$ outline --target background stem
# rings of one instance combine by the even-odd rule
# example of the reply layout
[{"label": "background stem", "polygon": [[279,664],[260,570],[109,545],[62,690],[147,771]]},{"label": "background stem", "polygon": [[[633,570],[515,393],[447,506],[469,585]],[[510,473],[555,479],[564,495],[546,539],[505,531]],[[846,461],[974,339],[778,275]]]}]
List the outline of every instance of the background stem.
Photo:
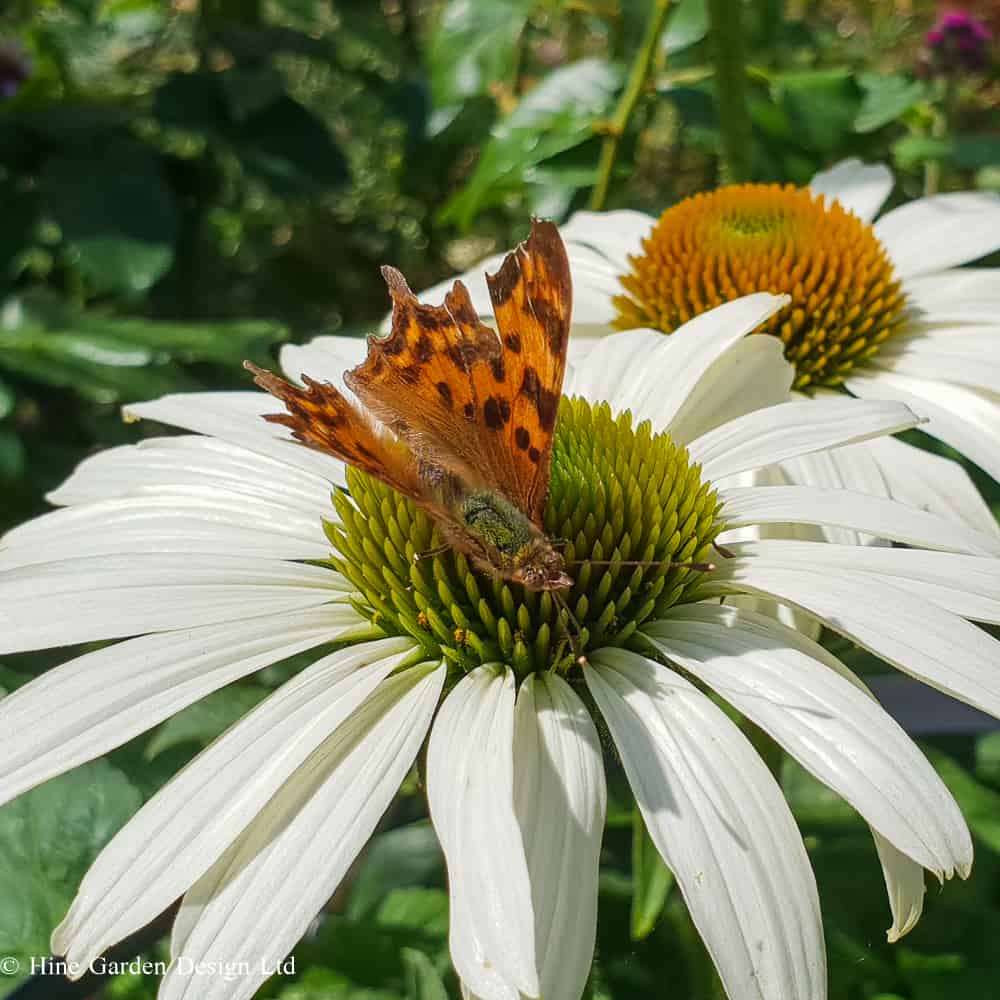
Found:
[{"label": "background stem", "polygon": [[658,45],[665,23],[671,0],[655,0],[646,29],[645,36],[631,68],[627,85],[619,103],[602,146],[598,168],[597,180],[591,194],[590,205],[591,210],[601,210],[606,203],[611,177],[621,140],[633,112],[644,90],[647,77],[652,67]]},{"label": "background stem", "polygon": [[721,137],[720,180],[725,184],[740,183],[750,179],[751,127],[746,97],[746,77],[741,18],[741,0],[707,0],[710,26],[710,46],[714,62],[714,82]]}]

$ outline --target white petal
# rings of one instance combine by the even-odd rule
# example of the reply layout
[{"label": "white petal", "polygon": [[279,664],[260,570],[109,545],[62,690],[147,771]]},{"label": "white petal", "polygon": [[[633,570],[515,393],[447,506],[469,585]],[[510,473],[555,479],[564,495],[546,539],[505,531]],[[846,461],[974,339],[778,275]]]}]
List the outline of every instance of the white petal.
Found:
[{"label": "white petal", "polygon": [[674,421],[702,430],[698,422],[712,421],[714,414],[699,406],[698,421],[685,412],[685,405],[704,376],[729,349],[785,304],[787,298],[757,293],[724,304],[695,318],[667,337],[651,331],[630,331],[601,339],[576,368],[571,391],[593,401],[607,400],[616,411],[631,410],[637,422],[648,418],[656,431],[672,428]]},{"label": "white petal", "polygon": [[728,527],[737,528],[752,525],[792,523],[844,527],[899,542],[931,549],[979,554],[1000,555],[1000,536],[976,531],[963,525],[882,497],[871,496],[846,490],[826,490],[803,486],[776,486],[772,487],[739,487],[718,491],[723,504],[722,517]]},{"label": "white petal", "polygon": [[937,773],[904,731],[871,696],[841,674],[842,667],[825,649],[768,617],[715,604],[703,603],[674,607],[662,620],[643,627],[643,631],[666,657],[707,684],[740,712],[759,726],[812,774],[852,805],[863,818],[901,851],[942,878],[972,864],[972,841],[959,809]]},{"label": "white petal", "polygon": [[891,192],[894,183],[891,171],[883,164],[865,164],[855,157],[840,162],[833,167],[815,175],[809,185],[810,190],[817,194],[825,195],[828,200],[835,200],[867,223],[873,219]]},{"label": "white petal", "polygon": [[567,683],[554,673],[529,676],[519,690],[515,712],[514,765],[515,807],[522,833],[531,884],[538,969],[542,996],[547,1000],[580,1000],[592,963],[596,934],[599,858],[605,818],[606,793],[600,741],[589,712]]},{"label": "white petal", "polygon": [[996,446],[1000,438],[1000,398],[960,386],[869,369],[846,381],[846,387],[855,395],[863,398],[894,399],[905,403],[922,417],[928,418],[920,429],[947,443],[996,479],[1000,480],[1000,449]]},{"label": "white petal", "polygon": [[995,323],[1000,309],[1000,268],[962,268],[942,271],[907,280],[904,284],[907,305],[920,321],[938,324],[972,322]]},{"label": "white petal", "polygon": [[278,493],[269,501],[212,487],[189,487],[63,508],[24,523],[0,539],[0,570],[63,559],[70,553],[76,558],[100,555],[155,553],[228,554],[294,559],[323,559],[329,557],[330,545],[324,534],[319,510],[309,515],[284,505]]},{"label": "white petal", "polygon": [[596,652],[584,673],[589,688],[610,729],[653,842],[676,877],[694,921],[716,965],[730,1000],[821,1000],[826,994],[825,956],[815,883],[801,838],[778,786],[750,744],[720,709],[681,676],[626,650],[607,649]]},{"label": "white petal", "polygon": [[1000,562],[992,558],[897,548],[876,548],[812,543],[781,539],[733,543],[729,548],[737,556],[748,559],[760,557],[791,567],[805,566],[820,570],[825,567],[855,571],[880,577],[894,587],[900,587],[961,617],[988,623],[1000,624]]},{"label": "white petal", "polygon": [[899,851],[886,839],[874,831],[874,838],[886,885],[893,922],[887,933],[887,941],[893,944],[912,930],[922,914],[925,889],[923,867]]},{"label": "white petal", "polygon": [[[987,633],[925,599],[867,573],[836,569],[826,565],[790,567],[763,557],[722,559],[711,577],[711,591],[754,594],[772,597],[813,615],[838,632],[907,673],[990,714],[1000,717],[1000,674],[997,670],[1000,654],[1000,644]],[[859,554],[879,551],[858,547]]]},{"label": "white petal", "polygon": [[689,445],[691,460],[702,465],[703,477],[711,480],[780,462],[804,454],[914,427],[920,421],[907,407],[889,402],[871,402],[859,406],[859,401],[841,398],[790,402],[749,413],[702,435]]},{"label": "white petal", "polygon": [[630,270],[629,256],[640,254],[643,248],[643,242],[651,233],[658,219],[653,216],[635,210],[618,210],[605,212],[579,211],[574,213],[559,230],[566,244],[578,244],[591,248],[602,256],[614,267],[618,274],[624,274]]},{"label": "white petal", "polygon": [[263,419],[265,414],[282,412],[281,404],[265,392],[230,392],[175,393],[151,401],[128,405],[123,411],[127,419],[148,419],[215,437],[307,472],[312,473],[338,485],[345,486],[344,465],[339,460],[296,443],[287,427],[267,422]]},{"label": "white petal", "polygon": [[513,672],[500,666],[483,666],[466,675],[448,696],[435,721],[427,754],[427,788],[429,808],[447,862],[451,903],[450,948],[455,969],[467,986],[485,1000],[516,1000],[518,990],[530,997],[539,997],[531,891],[521,832],[514,810],[513,748],[515,699]]},{"label": "white petal", "polygon": [[365,623],[350,606],[333,606],[233,623],[140,637],[88,653],[50,670],[0,701],[0,804],[54,776],[113,749],[217,689],[270,664],[336,638],[344,632]]},{"label": "white petal", "polygon": [[140,809],[109,843],[91,866],[67,915],[53,934],[53,948],[84,966],[110,946],[146,924],[203,875],[303,762],[413,651],[412,639],[394,638],[364,644],[330,654],[295,676],[200,754]]},{"label": "white petal", "polygon": [[325,568],[273,559],[236,556],[162,553],[83,557],[0,572],[0,651],[13,652],[254,618],[260,615],[313,607],[343,598],[351,591],[344,578]]},{"label": "white petal", "polygon": [[[383,683],[363,705],[321,745],[308,763],[296,771],[241,836],[185,896],[172,939],[173,963],[161,986],[159,1000],[249,1000],[267,977],[266,971],[287,955],[340,883],[357,854],[365,845],[410,767],[425,736],[445,678],[445,667],[428,664],[407,670]],[[199,963],[235,966],[245,962],[249,973],[228,981],[226,976],[191,973]]]},{"label": "white petal", "polygon": [[948,342],[928,338],[902,339],[888,350],[879,353],[868,363],[878,369],[920,379],[937,380],[954,383],[996,394],[1000,392],[1000,349],[994,354],[978,348],[976,330],[982,330],[981,339],[984,345],[988,343],[995,348],[1000,341],[1000,328],[984,327],[967,327],[967,333],[953,335]]},{"label": "white petal", "polygon": [[328,480],[215,438],[184,435],[149,439],[136,444],[108,449],[84,460],[61,486],[46,496],[50,503],[68,505],[191,487],[215,487],[267,500],[279,495],[283,504],[310,515],[330,508],[330,484]]},{"label": "white petal", "polygon": [[986,192],[954,192],[922,198],[902,205],[888,212],[873,225],[875,234],[883,244],[901,277],[909,278],[974,261],[1000,248],[1000,197]]},{"label": "white petal", "polygon": [[957,462],[907,444],[894,438],[884,437],[875,439],[860,446],[868,451],[877,463],[891,496],[900,501],[964,523],[978,531],[996,534],[1000,530],[1000,526],[966,471]]},{"label": "white petal", "polygon": [[[870,450],[872,443],[892,439],[883,437],[856,444],[799,456],[782,463],[781,467],[790,482],[827,489],[846,489],[875,496],[890,496],[888,486],[879,466]],[[880,539],[847,529],[825,526],[820,534],[830,542],[845,544],[882,544]]]},{"label": "white petal", "polygon": [[624,292],[619,279],[623,271],[599,252],[588,246],[573,242],[567,242],[566,246],[573,286],[572,336],[606,334],[612,331],[611,324],[618,314],[613,302],[614,297]]},{"label": "white petal", "polygon": [[343,376],[346,371],[361,364],[364,360],[367,352],[366,339],[361,337],[319,336],[304,345],[287,344],[283,346],[280,353],[280,364],[287,378],[301,384],[303,375],[307,375],[318,381],[328,382],[336,386],[343,392],[348,391]]}]

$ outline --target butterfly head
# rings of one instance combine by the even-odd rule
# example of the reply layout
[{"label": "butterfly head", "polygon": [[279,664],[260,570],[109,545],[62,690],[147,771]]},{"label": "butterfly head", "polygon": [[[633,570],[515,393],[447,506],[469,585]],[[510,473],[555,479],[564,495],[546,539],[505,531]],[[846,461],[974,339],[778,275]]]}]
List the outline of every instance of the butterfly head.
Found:
[{"label": "butterfly head", "polygon": [[555,591],[568,589],[574,582],[573,578],[566,572],[563,557],[546,539],[538,539],[519,557],[518,564],[511,574],[511,579],[530,591]]}]

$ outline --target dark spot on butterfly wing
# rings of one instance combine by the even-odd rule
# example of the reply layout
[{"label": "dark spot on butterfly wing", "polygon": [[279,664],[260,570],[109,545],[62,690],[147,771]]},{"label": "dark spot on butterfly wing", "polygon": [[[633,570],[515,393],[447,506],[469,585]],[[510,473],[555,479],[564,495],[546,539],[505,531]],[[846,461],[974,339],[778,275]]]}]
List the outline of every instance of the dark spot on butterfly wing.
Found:
[{"label": "dark spot on butterfly wing", "polygon": [[500,397],[489,396],[483,406],[485,424],[492,430],[500,430],[510,420],[511,412],[509,401]]},{"label": "dark spot on butterfly wing", "polygon": [[520,390],[520,394],[530,401],[534,406],[538,415],[541,426],[546,431],[551,430],[554,425],[558,409],[559,399],[558,395],[542,386],[536,370],[529,366],[525,370]]},{"label": "dark spot on butterfly wing", "polygon": [[522,426],[516,428],[514,437],[517,447],[523,451],[528,449],[531,442],[530,434],[526,428]]},{"label": "dark spot on butterfly wing", "polygon": [[453,395],[450,387],[446,381],[440,381],[436,383],[437,391],[444,405],[450,410],[453,405]]}]

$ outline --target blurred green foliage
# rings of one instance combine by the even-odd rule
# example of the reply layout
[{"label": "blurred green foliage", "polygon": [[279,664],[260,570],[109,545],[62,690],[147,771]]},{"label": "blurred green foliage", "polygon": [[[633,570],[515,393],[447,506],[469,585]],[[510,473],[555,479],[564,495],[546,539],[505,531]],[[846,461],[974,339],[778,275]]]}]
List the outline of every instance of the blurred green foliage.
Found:
[{"label": "blurred green foliage", "polygon": [[[377,265],[393,262],[420,288],[523,236],[531,212],[560,219],[588,203],[617,108],[652,11],[650,0],[12,0],[0,12],[0,75],[20,65],[0,105],[0,529],[44,508],[43,497],[86,454],[148,432],[120,424],[119,404],[176,390],[246,387],[241,359],[269,362],[280,342],[327,332],[365,333],[387,309]],[[887,162],[898,171],[897,200],[928,188],[1000,187],[997,66],[963,77],[931,74],[922,39],[935,14],[929,0],[903,6],[883,0],[732,0],[748,63],[741,75],[749,120],[748,177],[799,183],[846,155]],[[932,751],[977,837],[977,867],[970,883],[930,889],[919,929],[894,948],[884,942],[889,916],[871,838],[852,810],[790,765],[782,776],[817,869],[827,929],[833,1000],[977,1000],[996,994],[995,943],[1000,927],[1000,743],[995,735],[938,740]],[[57,779],[0,810],[0,953],[39,956],[90,860],[143,799],[285,676],[274,668],[202,702],[104,760]],[[296,951],[296,973],[273,979],[261,994],[286,1000],[442,1000],[457,994],[447,955],[447,896],[441,857],[414,780],[392,810],[347,888]],[[617,143],[606,206],[659,210],[720,178],[720,125],[706,0],[672,3],[638,100]],[[664,995],[711,1000],[719,995],[710,965],[669,876],[649,843],[620,774],[613,772],[592,1000],[629,1000]],[[0,666],[0,688],[12,689],[66,654],[13,657]],[[116,978],[104,993],[119,1000],[150,1000],[157,983],[138,974]]]}]

